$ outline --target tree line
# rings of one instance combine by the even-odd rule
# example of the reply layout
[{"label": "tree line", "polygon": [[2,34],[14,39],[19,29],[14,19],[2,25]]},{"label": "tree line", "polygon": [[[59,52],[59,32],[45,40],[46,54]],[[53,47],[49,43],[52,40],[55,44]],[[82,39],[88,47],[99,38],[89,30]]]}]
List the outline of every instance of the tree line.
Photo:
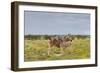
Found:
[{"label": "tree line", "polygon": [[91,37],[88,35],[71,35],[67,34],[69,35],[25,35],[24,38],[28,40],[35,40],[39,39],[37,40],[43,39],[47,40],[48,38],[53,37],[66,37],[64,36],[69,37],[73,39],[76,38],[80,39],[89,38]]}]

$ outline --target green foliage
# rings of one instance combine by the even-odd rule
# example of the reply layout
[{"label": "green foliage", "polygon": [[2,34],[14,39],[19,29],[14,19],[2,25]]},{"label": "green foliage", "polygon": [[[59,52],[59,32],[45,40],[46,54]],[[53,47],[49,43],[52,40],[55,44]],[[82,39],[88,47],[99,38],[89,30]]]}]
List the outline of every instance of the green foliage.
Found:
[{"label": "green foliage", "polygon": [[52,48],[51,53],[50,55],[47,54],[48,50],[48,41],[43,39],[39,40],[41,39],[36,40],[32,40],[26,39],[25,42],[24,57],[24,61],[38,61],[42,60],[40,61],[45,60],[63,60],[67,59],[65,60],[70,59],[85,59],[90,58],[90,39],[88,38],[83,38],[85,39],[81,38],[83,39],[77,38],[73,40],[72,45],[64,49],[64,53],[65,54],[61,55],[60,50],[60,48],[54,47]]},{"label": "green foliage", "polygon": [[69,34],[67,35],[25,35],[25,39],[28,40],[42,40],[40,39],[44,40],[42,39],[46,40],[51,37],[59,36],[58,37],[70,36],[70,38],[75,39],[76,38],[80,39],[89,38],[89,35],[73,35]]}]

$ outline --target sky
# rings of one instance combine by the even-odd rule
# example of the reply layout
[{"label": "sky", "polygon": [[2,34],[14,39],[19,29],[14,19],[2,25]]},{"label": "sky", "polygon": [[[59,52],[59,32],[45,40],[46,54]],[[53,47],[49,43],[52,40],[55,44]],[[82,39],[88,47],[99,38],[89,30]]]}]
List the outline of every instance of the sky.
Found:
[{"label": "sky", "polygon": [[90,35],[90,14],[86,13],[69,13],[65,12],[67,13],[61,12],[51,12],[35,11],[24,11],[24,23],[25,27],[24,29],[25,35],[58,35],[69,34],[78,35],[76,34],[81,35]]}]

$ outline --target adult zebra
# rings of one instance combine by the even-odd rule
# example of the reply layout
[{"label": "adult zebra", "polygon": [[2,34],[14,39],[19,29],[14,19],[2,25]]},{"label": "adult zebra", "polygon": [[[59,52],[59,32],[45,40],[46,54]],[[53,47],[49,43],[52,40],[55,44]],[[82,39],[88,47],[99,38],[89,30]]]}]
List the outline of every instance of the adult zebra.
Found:
[{"label": "adult zebra", "polygon": [[61,55],[62,54],[64,54],[64,48],[69,47],[72,43],[72,39],[70,37],[66,37],[66,35],[64,38],[58,37],[50,37],[48,40],[48,55],[50,55],[52,47],[54,46],[55,47],[60,48]]}]

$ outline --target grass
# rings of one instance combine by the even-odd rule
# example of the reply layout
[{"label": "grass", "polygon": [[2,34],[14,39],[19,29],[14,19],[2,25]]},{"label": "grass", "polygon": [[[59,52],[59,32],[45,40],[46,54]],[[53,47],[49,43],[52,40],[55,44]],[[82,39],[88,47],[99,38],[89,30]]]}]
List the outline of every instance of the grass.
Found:
[{"label": "grass", "polygon": [[28,62],[29,61],[36,61],[51,60],[63,60],[67,59],[65,60],[69,59],[67,60],[72,59],[70,60],[77,59],[85,59],[90,58],[90,40],[85,38],[86,39],[74,39],[71,46],[64,49],[64,54],[62,55],[57,54],[60,52],[60,48],[54,47],[53,46],[52,52],[49,56],[47,53],[48,49],[47,40],[25,40],[25,44],[24,55],[24,61]]}]

